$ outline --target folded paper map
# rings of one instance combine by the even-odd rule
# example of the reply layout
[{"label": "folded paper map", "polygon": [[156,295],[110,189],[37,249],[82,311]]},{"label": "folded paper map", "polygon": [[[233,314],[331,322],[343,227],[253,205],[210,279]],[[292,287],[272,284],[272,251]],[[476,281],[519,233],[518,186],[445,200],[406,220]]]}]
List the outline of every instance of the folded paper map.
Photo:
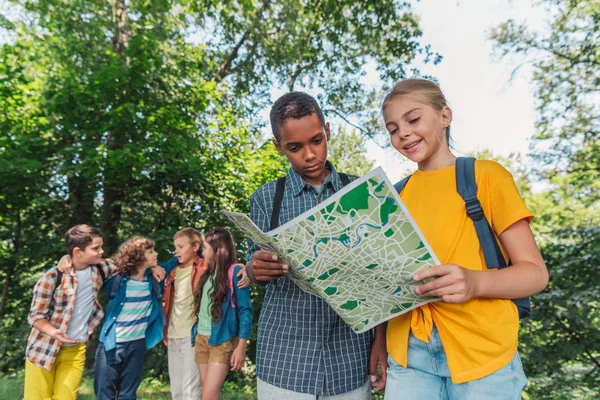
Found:
[{"label": "folded paper map", "polygon": [[290,266],[289,278],[304,291],[324,299],[354,331],[361,333],[383,322],[438,298],[422,297],[415,293],[415,288],[424,282],[413,281],[413,273],[440,263],[381,167],[377,169],[354,181],[320,204],[274,230],[264,234],[245,214],[222,211],[236,226],[244,232],[264,251],[277,254],[283,262]]}]

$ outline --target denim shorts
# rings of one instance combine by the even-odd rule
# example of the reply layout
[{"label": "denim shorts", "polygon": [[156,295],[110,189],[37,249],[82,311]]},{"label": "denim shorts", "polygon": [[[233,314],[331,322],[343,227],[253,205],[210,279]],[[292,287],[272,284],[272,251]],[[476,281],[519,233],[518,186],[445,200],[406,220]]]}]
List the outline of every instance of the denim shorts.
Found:
[{"label": "denim shorts", "polygon": [[507,365],[491,374],[482,378],[459,384],[454,384],[451,379],[446,356],[437,330],[434,325],[432,336],[428,344],[416,338],[411,332],[409,337],[408,350],[408,366],[404,368],[388,356],[387,383],[385,393],[385,400],[451,400],[455,399],[466,400],[514,400],[521,399],[521,394],[527,383],[520,358],[517,352]]}]

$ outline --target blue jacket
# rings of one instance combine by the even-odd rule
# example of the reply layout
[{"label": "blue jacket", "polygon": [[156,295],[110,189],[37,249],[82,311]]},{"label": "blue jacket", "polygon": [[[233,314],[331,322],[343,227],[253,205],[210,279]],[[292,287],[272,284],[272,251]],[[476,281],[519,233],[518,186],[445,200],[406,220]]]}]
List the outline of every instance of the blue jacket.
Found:
[{"label": "blue jacket", "polygon": [[[164,270],[165,268],[165,279],[171,272],[171,271],[179,265],[178,257],[174,257],[167,261],[159,264]],[[165,286],[164,285],[164,280],[161,283],[161,287]]]},{"label": "blue jacket", "polygon": [[[218,323],[212,323],[211,334],[208,343],[210,345],[219,345],[229,340],[234,337],[238,337],[241,339],[249,339],[252,327],[252,310],[249,287],[242,289],[238,288],[238,284],[240,279],[237,275],[243,269],[239,266],[235,266],[233,276],[233,285],[236,301],[236,308],[231,307],[231,294],[229,291],[225,300],[222,304],[222,315]],[[197,332],[197,324],[194,323],[191,334],[192,346],[194,345]]]},{"label": "blue jacket", "polygon": [[[109,301],[100,336],[100,340],[104,345],[106,352],[116,348],[116,320],[122,309],[126,295],[127,282],[131,279],[129,276],[122,276],[113,299]],[[152,307],[145,334],[146,349],[150,349],[163,340],[163,326],[165,323],[164,313],[161,300],[157,298],[155,291],[151,287]],[[117,275],[115,275],[106,281],[105,288],[109,297],[115,279]],[[146,275],[147,279],[153,279],[149,269]]]}]

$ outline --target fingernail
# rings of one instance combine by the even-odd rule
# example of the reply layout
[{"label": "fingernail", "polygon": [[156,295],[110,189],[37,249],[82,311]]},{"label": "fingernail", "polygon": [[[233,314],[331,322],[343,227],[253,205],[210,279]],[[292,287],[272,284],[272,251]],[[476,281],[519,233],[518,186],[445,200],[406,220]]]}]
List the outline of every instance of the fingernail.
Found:
[{"label": "fingernail", "polygon": [[284,264],[282,267],[283,270],[287,272],[288,270],[289,272],[289,266]]},{"label": "fingernail", "polygon": [[421,293],[421,289],[420,288],[416,288],[416,293],[420,295]]},{"label": "fingernail", "polygon": [[277,261],[278,259],[279,258],[275,255],[273,255],[272,259],[273,261]]},{"label": "fingernail", "polygon": [[377,380],[376,376],[372,375],[371,374],[370,379],[372,383],[376,382],[376,378]]},{"label": "fingernail", "polygon": [[416,280],[420,280],[420,278],[419,274],[413,274],[413,279]]}]

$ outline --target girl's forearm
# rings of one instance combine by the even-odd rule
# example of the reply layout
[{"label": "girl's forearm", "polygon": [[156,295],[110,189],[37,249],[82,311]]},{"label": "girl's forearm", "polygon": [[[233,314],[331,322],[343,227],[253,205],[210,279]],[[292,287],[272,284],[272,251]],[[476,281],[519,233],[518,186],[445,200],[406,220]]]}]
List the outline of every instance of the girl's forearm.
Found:
[{"label": "girl's forearm", "polygon": [[532,232],[526,219],[522,219],[508,227],[499,237],[502,244],[507,251],[509,258],[514,264],[508,268],[486,270],[477,272],[479,280],[476,290],[478,297],[501,298],[513,299],[527,297],[540,292],[546,287],[549,278],[547,269],[536,243]]},{"label": "girl's forearm", "polygon": [[540,264],[530,261],[522,261],[509,267],[501,269],[493,269],[481,271],[471,271],[475,274],[477,281],[476,297],[513,299],[531,296],[542,291],[546,286],[548,282],[548,273],[545,264]]}]

